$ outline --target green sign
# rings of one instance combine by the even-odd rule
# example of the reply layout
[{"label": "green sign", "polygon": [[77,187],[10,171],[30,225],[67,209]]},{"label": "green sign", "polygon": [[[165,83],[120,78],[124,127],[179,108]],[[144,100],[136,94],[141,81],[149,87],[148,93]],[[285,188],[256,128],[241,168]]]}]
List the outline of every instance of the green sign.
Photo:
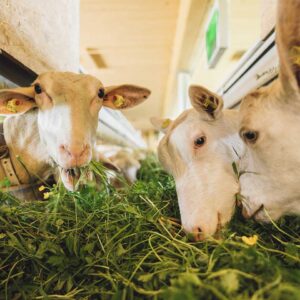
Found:
[{"label": "green sign", "polygon": [[211,62],[212,57],[216,50],[217,44],[218,27],[219,17],[219,10],[216,9],[213,13],[208,25],[206,32],[206,48],[207,58],[208,62]]}]

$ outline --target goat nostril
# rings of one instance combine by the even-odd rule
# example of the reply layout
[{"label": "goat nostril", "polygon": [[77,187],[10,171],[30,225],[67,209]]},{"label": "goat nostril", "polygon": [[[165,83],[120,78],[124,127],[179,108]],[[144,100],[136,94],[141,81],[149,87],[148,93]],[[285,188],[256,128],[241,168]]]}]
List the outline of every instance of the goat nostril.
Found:
[{"label": "goat nostril", "polygon": [[75,159],[77,160],[82,158],[87,154],[90,149],[91,146],[88,144],[82,144],[72,145],[68,146],[67,144],[62,144],[59,146],[59,150],[65,157],[66,155],[68,159]]},{"label": "goat nostril", "polygon": [[69,150],[67,145],[62,144],[62,145],[59,146],[59,150],[63,153],[69,155],[67,156],[72,156],[72,154],[70,150]]},{"label": "goat nostril", "polygon": [[90,147],[86,144],[87,145],[84,145],[83,149],[80,154],[80,156],[82,156],[86,153],[89,148]]}]

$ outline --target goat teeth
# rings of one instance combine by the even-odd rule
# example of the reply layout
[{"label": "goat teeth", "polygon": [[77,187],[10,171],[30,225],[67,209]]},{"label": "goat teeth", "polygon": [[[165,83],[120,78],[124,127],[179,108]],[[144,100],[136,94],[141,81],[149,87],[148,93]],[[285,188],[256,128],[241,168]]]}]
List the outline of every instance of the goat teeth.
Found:
[{"label": "goat teeth", "polygon": [[66,169],[66,173],[70,176],[75,177],[76,174],[75,173],[74,169],[72,168],[68,169]]}]

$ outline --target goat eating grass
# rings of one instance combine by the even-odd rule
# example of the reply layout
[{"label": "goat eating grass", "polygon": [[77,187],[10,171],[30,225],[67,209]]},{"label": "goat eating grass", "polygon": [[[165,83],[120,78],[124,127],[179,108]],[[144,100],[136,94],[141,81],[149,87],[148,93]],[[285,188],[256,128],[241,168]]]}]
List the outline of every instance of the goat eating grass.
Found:
[{"label": "goat eating grass", "polygon": [[[3,146],[9,149],[5,164],[10,163],[11,167],[8,172],[6,167],[0,168],[0,179],[6,176],[14,178],[14,185],[26,184],[30,183],[30,173],[44,180],[52,174],[55,166],[59,171],[59,176],[67,189],[72,190],[76,184],[78,173],[78,168],[86,166],[93,159],[97,160],[98,156],[94,149],[100,109],[104,106],[111,109],[124,109],[136,106],[148,98],[151,93],[148,89],[128,84],[117,86],[104,87],[101,81],[90,75],[67,72],[47,72],[39,75],[31,86],[11,89],[0,89],[0,115],[10,116],[5,119],[3,126],[4,131]],[[21,164],[17,157],[20,157],[25,164]],[[3,156],[1,152],[1,166]],[[11,176],[14,172],[16,176]]]}]

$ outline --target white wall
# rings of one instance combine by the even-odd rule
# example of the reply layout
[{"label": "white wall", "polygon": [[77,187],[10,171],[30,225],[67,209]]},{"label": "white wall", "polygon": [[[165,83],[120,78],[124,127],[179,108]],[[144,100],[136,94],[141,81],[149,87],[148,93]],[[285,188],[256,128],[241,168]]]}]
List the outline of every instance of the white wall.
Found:
[{"label": "white wall", "polygon": [[53,69],[67,71],[78,71],[79,67],[79,0],[0,0],[0,48],[6,51],[24,64],[38,73]]}]

